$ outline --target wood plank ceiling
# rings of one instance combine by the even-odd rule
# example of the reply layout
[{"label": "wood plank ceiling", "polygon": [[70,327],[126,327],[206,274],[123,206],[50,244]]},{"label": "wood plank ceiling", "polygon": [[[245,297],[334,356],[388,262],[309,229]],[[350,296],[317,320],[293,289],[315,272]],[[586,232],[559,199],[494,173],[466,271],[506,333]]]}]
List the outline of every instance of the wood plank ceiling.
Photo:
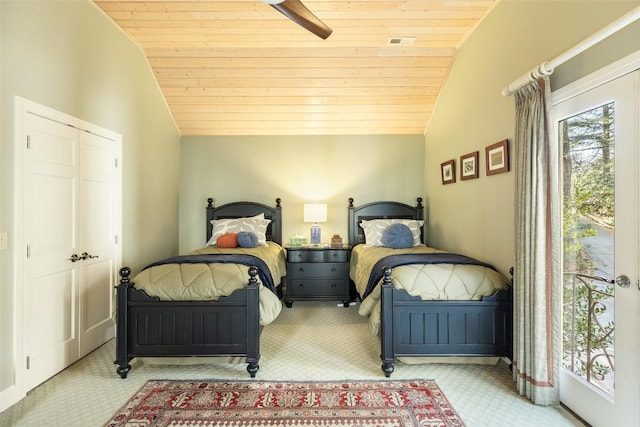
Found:
[{"label": "wood plank ceiling", "polygon": [[[142,49],[148,60],[180,132],[184,135],[328,135],[423,134],[436,101],[450,69],[457,49],[497,0],[303,0],[304,4],[334,31],[325,41],[288,19],[270,6],[258,0],[95,0],[96,4]],[[394,39],[414,39],[413,43],[390,43]]]}]

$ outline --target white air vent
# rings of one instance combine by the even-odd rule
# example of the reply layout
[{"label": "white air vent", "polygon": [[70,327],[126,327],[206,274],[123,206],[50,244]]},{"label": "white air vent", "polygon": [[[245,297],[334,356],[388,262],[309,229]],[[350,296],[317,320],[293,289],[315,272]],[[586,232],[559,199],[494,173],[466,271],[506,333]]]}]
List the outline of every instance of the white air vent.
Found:
[{"label": "white air vent", "polygon": [[415,41],[415,37],[392,37],[388,39],[388,44],[391,45],[413,45]]}]

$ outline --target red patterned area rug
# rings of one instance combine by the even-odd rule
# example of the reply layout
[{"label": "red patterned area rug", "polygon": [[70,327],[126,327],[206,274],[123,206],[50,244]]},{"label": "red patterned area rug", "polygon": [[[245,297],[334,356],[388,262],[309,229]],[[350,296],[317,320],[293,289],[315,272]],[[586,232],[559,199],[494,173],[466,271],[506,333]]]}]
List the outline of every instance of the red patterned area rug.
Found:
[{"label": "red patterned area rug", "polygon": [[147,382],[115,415],[105,426],[249,426],[363,426],[465,426],[434,381],[412,380],[341,382],[268,382],[246,381],[234,382],[212,381],[154,381]]}]

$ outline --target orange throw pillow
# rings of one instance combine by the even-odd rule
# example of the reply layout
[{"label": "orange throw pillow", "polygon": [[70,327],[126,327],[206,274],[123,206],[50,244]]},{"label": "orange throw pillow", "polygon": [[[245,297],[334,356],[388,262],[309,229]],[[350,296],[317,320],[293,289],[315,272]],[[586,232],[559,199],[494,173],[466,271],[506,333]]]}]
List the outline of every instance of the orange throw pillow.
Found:
[{"label": "orange throw pillow", "polygon": [[216,246],[220,248],[234,248],[238,246],[237,235],[236,233],[226,233],[222,235],[217,238],[216,242]]}]

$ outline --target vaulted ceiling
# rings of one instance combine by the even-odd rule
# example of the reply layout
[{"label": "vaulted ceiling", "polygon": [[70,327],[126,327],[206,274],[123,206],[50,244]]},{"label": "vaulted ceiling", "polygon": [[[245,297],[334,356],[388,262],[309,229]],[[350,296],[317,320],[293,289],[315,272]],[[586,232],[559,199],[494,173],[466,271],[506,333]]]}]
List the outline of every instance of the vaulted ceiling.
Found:
[{"label": "vaulted ceiling", "polygon": [[323,135],[420,134],[424,132],[459,46],[498,0],[302,0],[306,7],[334,31],[323,40],[290,20],[269,5],[257,0],[95,0],[96,4],[143,50],[182,135]]}]

